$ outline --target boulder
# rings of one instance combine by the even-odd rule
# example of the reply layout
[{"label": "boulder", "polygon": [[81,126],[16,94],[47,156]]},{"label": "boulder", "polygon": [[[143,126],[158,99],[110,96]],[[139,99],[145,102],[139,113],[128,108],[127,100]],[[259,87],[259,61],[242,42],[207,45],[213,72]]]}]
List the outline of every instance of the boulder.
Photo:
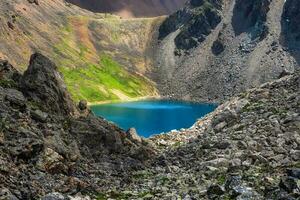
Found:
[{"label": "boulder", "polygon": [[29,99],[39,104],[45,111],[55,113],[55,114],[66,115],[75,114],[76,110],[74,105],[64,83],[62,76],[57,70],[56,65],[46,57],[39,53],[36,53],[31,56],[30,63],[29,67],[24,73],[20,80],[20,87],[25,96]]},{"label": "boulder", "polygon": [[11,104],[21,106],[25,106],[26,100],[23,94],[19,91],[15,89],[8,89],[7,88],[6,93],[5,99],[9,101]]},{"label": "boulder", "polygon": [[221,41],[219,40],[218,40],[214,41],[214,42],[211,49],[213,54],[215,55],[219,55],[220,54],[224,51],[225,47]]},{"label": "boulder", "polygon": [[10,190],[6,188],[0,188],[0,200],[18,200],[18,198],[10,192]]},{"label": "boulder", "polygon": [[295,178],[300,179],[300,169],[298,168],[290,168],[292,169],[287,169],[287,172],[288,176],[294,177]]},{"label": "boulder", "polygon": [[127,130],[126,135],[127,133],[127,138],[134,142],[136,142],[141,143],[142,141],[141,137],[137,134],[137,132],[135,128],[131,128]]},{"label": "boulder", "polygon": [[209,199],[214,199],[218,197],[219,196],[223,195],[225,192],[224,188],[222,186],[218,185],[210,185],[212,186],[208,187],[207,192],[207,196],[208,194]]},{"label": "boulder", "polygon": [[298,187],[297,180],[296,178],[288,176],[289,177],[285,177],[281,178],[279,185],[279,187],[283,189],[289,193],[291,193],[296,189],[298,188],[299,189]]},{"label": "boulder", "polygon": [[35,111],[31,111],[31,117],[36,120],[42,122],[46,122],[47,118],[48,118],[48,114],[39,110],[33,110]]},{"label": "boulder", "polygon": [[49,194],[48,194],[42,197],[41,200],[67,200],[70,199],[66,197],[60,193],[56,192],[54,192]]},{"label": "boulder", "polygon": [[87,108],[87,101],[85,100],[80,100],[79,105],[78,103],[78,108],[82,111],[86,110]]},{"label": "boulder", "polygon": [[67,171],[67,166],[62,162],[64,162],[64,158],[59,154],[53,150],[49,148],[46,148],[42,157],[38,162],[38,166],[41,170],[49,172],[55,174],[59,173],[63,173]]}]

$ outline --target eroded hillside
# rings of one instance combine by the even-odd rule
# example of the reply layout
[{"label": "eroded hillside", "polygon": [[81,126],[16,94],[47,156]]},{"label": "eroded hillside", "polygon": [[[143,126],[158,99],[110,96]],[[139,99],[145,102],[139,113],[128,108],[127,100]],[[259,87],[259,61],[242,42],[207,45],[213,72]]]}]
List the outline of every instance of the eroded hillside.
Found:
[{"label": "eroded hillside", "polygon": [[0,58],[8,60],[22,71],[26,69],[28,59],[31,53],[38,51],[42,52],[54,60],[63,74],[69,90],[75,100],[86,99],[90,102],[121,99],[125,100],[137,97],[157,95],[154,83],[148,79],[145,75],[151,73],[152,63],[150,43],[162,19],[161,17],[155,18],[123,20],[119,17],[108,14],[95,14],[66,3],[62,0],[46,1],[41,1],[37,4],[22,0],[15,0],[7,2],[0,2],[1,17],[0,24]]},{"label": "eroded hillside", "polygon": [[253,1],[241,0],[224,1],[220,0],[191,0],[186,7],[171,15],[160,27],[160,45],[157,55],[157,68],[161,77],[159,87],[162,94],[181,99],[220,102],[239,92],[276,78],[283,72],[289,73],[299,68],[299,50],[298,45],[299,37],[299,29],[296,22],[299,18],[299,6],[298,1],[266,0],[257,0]]}]

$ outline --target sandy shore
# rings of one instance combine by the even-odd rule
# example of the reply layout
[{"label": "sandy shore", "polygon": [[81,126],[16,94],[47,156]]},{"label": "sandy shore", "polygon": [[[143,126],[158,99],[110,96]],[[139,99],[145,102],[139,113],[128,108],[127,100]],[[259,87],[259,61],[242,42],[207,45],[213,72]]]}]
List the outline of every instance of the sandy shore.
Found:
[{"label": "sandy shore", "polygon": [[127,99],[113,100],[100,101],[96,102],[88,102],[88,106],[98,105],[112,103],[127,102],[137,101],[141,100],[152,99],[161,99],[161,96],[142,96],[144,97],[129,98]]}]

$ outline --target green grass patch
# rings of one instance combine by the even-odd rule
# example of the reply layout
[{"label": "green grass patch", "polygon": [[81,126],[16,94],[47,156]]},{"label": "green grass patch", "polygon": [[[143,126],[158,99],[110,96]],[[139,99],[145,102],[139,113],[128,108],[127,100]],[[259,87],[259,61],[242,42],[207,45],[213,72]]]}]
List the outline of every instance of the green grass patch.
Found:
[{"label": "green grass patch", "polygon": [[147,80],[142,77],[135,75],[130,74],[125,70],[116,62],[112,60],[109,56],[103,55],[100,60],[99,64],[88,63],[83,67],[71,68],[65,67],[61,67],[60,70],[63,73],[65,81],[70,92],[73,98],[77,101],[81,99],[85,99],[90,102],[93,102],[109,100],[120,100],[119,96],[113,92],[117,90],[120,93],[132,98],[149,95],[153,92],[153,88],[149,84]]}]

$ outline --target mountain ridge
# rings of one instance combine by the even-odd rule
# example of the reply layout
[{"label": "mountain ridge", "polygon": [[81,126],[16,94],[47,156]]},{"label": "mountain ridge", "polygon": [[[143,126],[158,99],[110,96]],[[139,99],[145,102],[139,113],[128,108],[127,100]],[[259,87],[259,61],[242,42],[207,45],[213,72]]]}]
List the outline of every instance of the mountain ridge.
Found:
[{"label": "mountain ridge", "polygon": [[170,14],[183,6],[186,0],[146,0],[148,1],[142,0],[117,0],[113,1],[101,0],[68,0],[66,1],[76,5],[94,12],[107,13],[111,13],[116,14],[124,18],[145,17],[155,17]]},{"label": "mountain ridge", "polygon": [[[208,0],[204,1],[195,1],[200,3],[195,6],[188,4],[165,20],[160,28],[160,33],[161,37],[157,53],[155,57],[158,74],[161,74],[159,89],[162,95],[168,95],[178,99],[195,100],[206,102],[221,102],[227,99],[231,96],[248,88],[254,87],[278,77],[284,70],[291,72],[298,69],[299,51],[291,49],[283,44],[284,33],[282,34],[283,27],[281,25],[284,20],[284,7],[287,6],[298,8],[295,1],[280,1],[276,0],[272,1],[245,1],[241,0],[223,1],[217,1],[219,6],[208,6],[211,1]],[[199,10],[209,9],[221,17],[216,27],[207,29],[210,25],[211,19],[206,18]],[[197,19],[201,19],[204,26],[199,26],[197,30],[192,27],[197,27]],[[177,41],[186,42],[185,48]],[[190,18],[189,23],[181,20],[186,18]],[[166,32],[168,26],[173,28]],[[297,19],[297,15],[290,14]],[[291,40],[290,45],[295,44]]]}]

